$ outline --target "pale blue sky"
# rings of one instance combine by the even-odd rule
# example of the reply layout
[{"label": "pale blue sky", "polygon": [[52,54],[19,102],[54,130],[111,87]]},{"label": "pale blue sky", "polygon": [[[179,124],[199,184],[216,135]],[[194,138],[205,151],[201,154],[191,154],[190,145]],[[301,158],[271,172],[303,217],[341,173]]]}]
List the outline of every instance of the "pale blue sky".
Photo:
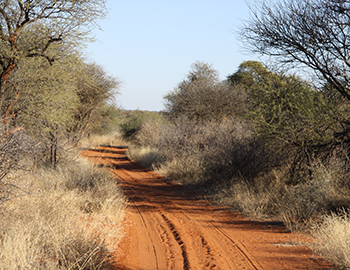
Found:
[{"label": "pale blue sky", "polygon": [[158,111],[164,109],[163,96],[179,84],[188,73],[194,61],[203,61],[213,65],[215,69],[219,71],[222,79],[236,71],[241,62],[247,60],[254,60],[254,56],[247,54],[243,48],[239,37],[236,33],[244,20],[248,18],[249,10],[245,0],[114,0],[110,0],[106,2],[109,10],[108,18],[100,22],[103,31],[93,31],[98,41],[88,46],[87,53],[88,57],[105,68],[108,74],[118,77],[123,83],[121,90],[122,95],[116,98],[124,109],[137,109]]}]

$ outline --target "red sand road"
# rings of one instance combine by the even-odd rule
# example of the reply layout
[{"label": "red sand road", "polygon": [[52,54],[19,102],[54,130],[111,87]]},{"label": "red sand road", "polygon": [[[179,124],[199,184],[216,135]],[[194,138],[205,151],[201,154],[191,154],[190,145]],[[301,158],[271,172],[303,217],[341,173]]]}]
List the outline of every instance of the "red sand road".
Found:
[{"label": "red sand road", "polygon": [[329,269],[333,266],[313,256],[310,250],[305,247],[290,244],[296,239],[296,235],[286,232],[282,225],[272,222],[254,222],[244,218],[241,214],[229,211],[226,206],[213,206],[198,198],[194,192],[182,186],[170,181],[165,181],[163,177],[142,167],[136,163],[127,159],[125,153],[127,149],[111,147],[100,147],[93,150],[85,150],[84,155],[103,165],[107,165],[116,175],[128,199],[125,222],[125,235],[118,249],[116,269],[130,270],[181,269],[281,269]]}]

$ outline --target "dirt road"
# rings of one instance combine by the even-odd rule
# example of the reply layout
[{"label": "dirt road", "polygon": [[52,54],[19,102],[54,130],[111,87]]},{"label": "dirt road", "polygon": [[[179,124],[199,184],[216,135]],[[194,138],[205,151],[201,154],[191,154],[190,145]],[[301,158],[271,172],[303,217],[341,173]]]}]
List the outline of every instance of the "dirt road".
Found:
[{"label": "dirt road", "polygon": [[128,200],[127,214],[125,221],[125,236],[119,248],[116,269],[132,270],[179,269],[279,269],[328,269],[332,266],[314,257],[306,247],[297,246],[292,244],[296,239],[296,235],[286,232],[280,224],[273,222],[254,222],[244,218],[241,214],[231,212],[224,206],[212,206],[199,199],[194,192],[172,182],[164,181],[163,177],[154,173],[127,159],[125,153],[126,149],[122,149],[110,147],[101,147],[94,150],[85,150],[84,155],[93,159],[101,164],[108,165],[116,175],[123,188]]}]

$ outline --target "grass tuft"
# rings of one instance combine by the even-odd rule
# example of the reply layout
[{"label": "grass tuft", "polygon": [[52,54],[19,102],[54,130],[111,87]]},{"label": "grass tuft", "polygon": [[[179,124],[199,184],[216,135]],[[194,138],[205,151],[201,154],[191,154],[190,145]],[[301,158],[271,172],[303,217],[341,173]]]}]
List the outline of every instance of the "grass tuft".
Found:
[{"label": "grass tuft", "polygon": [[157,169],[162,162],[164,158],[163,155],[160,150],[154,147],[148,146],[141,147],[139,146],[131,146],[128,152],[129,157],[143,166],[147,168],[153,169]]},{"label": "grass tuft", "polygon": [[345,211],[343,211],[337,215],[333,213],[324,217],[322,223],[317,223],[313,227],[311,233],[315,240],[315,241],[311,247],[312,247],[315,253],[320,255],[327,260],[333,263],[342,269],[350,269],[350,215]]}]

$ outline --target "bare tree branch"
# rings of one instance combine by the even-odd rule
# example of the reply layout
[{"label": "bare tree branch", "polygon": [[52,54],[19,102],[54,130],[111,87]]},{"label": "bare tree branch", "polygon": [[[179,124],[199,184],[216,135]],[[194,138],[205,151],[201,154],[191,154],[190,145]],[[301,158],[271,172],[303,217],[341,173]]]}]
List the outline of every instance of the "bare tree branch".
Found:
[{"label": "bare tree branch", "polygon": [[350,64],[349,60],[350,52],[350,1],[326,0],[283,0],[278,3],[261,0],[258,4],[251,8],[251,17],[248,22],[244,24],[241,34],[245,41],[250,46],[250,50],[264,55],[275,56],[283,63],[296,64],[301,64],[310,68],[321,78],[326,82],[334,86],[334,88],[346,98],[350,101],[350,87],[349,83],[350,69]]}]

